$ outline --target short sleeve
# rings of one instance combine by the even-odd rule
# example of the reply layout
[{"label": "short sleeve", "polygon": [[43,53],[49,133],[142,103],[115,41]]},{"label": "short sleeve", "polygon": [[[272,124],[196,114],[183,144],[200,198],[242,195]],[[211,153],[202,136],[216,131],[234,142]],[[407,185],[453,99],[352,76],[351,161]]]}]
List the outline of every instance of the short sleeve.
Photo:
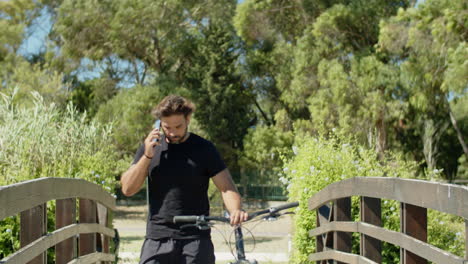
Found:
[{"label": "short sleeve", "polygon": [[142,144],[139,148],[135,154],[134,159],[132,163],[132,165],[137,163],[140,160],[144,153],[144,144]]},{"label": "short sleeve", "polygon": [[222,171],[227,168],[227,167],[222,159],[222,158],[215,146],[210,142],[209,144],[207,156],[208,158],[207,162],[208,166],[208,175],[210,178],[216,175]]}]

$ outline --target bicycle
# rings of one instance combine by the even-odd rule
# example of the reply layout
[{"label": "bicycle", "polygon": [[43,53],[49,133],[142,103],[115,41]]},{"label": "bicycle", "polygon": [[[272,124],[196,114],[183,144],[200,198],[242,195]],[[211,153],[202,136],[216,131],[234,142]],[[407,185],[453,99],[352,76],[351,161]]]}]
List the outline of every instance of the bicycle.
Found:
[{"label": "bicycle", "polygon": [[[226,223],[230,222],[229,216],[216,216],[193,215],[189,216],[174,216],[173,221],[175,223],[187,223],[189,224],[181,225],[181,229],[192,227],[195,227],[201,230],[205,230],[209,229],[215,224],[210,221],[216,221]],[[274,207],[250,213],[246,222],[250,221],[254,219],[265,220],[272,221],[285,214],[290,214],[293,212],[288,212],[280,213],[281,211],[295,207],[296,207],[300,204],[297,202],[293,202]],[[237,258],[235,262],[230,262],[230,264],[258,264],[257,260],[247,260],[245,255],[243,234],[242,231],[242,226],[236,226],[234,230],[236,250],[237,254]]]}]

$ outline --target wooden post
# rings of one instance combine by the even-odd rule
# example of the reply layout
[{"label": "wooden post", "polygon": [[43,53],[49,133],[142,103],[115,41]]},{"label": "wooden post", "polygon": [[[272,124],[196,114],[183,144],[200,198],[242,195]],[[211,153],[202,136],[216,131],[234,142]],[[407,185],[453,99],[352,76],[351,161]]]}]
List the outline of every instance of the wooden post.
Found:
[{"label": "wooden post", "polygon": [[[322,252],[324,249],[324,245],[322,235],[318,235],[317,237],[316,235],[316,252]],[[319,227],[320,225],[319,210],[316,210],[316,215],[317,213],[316,220],[316,226]],[[322,262],[320,261],[315,262],[318,264],[319,264]]]},{"label": "wooden post", "polygon": [[[380,227],[382,226],[381,213],[381,200],[377,198],[361,197],[361,204],[360,208],[361,221],[367,223]],[[380,263],[382,262],[382,257],[381,252],[382,250],[381,241],[372,237],[361,234],[360,247],[360,251],[361,255],[375,262]]]},{"label": "wooden post", "polygon": [[468,219],[465,219],[465,260],[468,264]]},{"label": "wooden post", "polygon": [[[401,232],[424,242],[427,242],[427,208],[417,206],[409,204],[401,203]],[[400,262],[403,264],[427,264],[427,260],[417,255],[404,249],[400,249]]]},{"label": "wooden post", "polygon": [[[108,227],[110,226],[110,222],[109,211],[106,207],[98,203],[97,206],[97,211],[99,224]],[[109,253],[109,237],[103,234],[98,234],[97,236],[97,240],[98,248],[98,250],[100,245],[100,251],[104,253]],[[103,262],[104,264],[108,264],[110,262]]]},{"label": "wooden post", "polygon": [[[332,219],[333,215],[332,206],[330,203],[323,205],[316,210],[317,217],[316,218],[317,223],[317,227],[329,223]],[[332,248],[333,246],[333,236],[330,232],[317,236],[316,239],[317,244],[316,251],[317,252],[321,252],[325,250],[327,249],[325,248]],[[317,261],[317,264],[325,264],[329,262],[330,261],[324,260],[320,261]]]},{"label": "wooden post", "polygon": [[[79,199],[79,223],[97,223],[97,218],[96,213],[97,209],[96,206],[96,202],[86,199]],[[90,234],[80,234],[79,239],[79,256],[83,256],[92,253],[96,252],[96,233]]]},{"label": "wooden post", "polygon": [[[351,221],[351,197],[346,197],[348,198],[337,199],[334,204],[333,209],[334,221]],[[350,254],[352,248],[352,244],[351,233],[343,232],[334,232],[333,239],[333,248],[338,251],[345,252],[349,252]],[[343,263],[341,262],[337,262],[338,264]]]},{"label": "wooden post", "polygon": [[[56,230],[66,226],[76,223],[76,199],[71,198],[69,199],[62,199],[56,200]],[[55,246],[56,258],[56,264],[63,264],[67,263],[76,258],[76,238],[72,237],[59,243]]]},{"label": "wooden post", "polygon": [[[22,248],[46,234],[47,230],[47,208],[45,203],[20,213],[20,244],[21,248]],[[46,251],[33,259],[26,264],[43,264],[47,263],[47,256]]]}]

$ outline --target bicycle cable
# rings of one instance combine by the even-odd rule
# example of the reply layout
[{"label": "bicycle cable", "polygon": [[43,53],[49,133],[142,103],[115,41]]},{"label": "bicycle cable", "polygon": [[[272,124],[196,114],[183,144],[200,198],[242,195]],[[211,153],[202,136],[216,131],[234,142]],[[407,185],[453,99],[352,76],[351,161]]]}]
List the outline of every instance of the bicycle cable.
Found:
[{"label": "bicycle cable", "polygon": [[[228,243],[231,253],[236,260],[238,260],[237,257],[234,252],[233,247],[232,240],[232,236],[235,232],[235,230],[237,227],[234,228],[233,227],[230,233]],[[254,251],[256,246],[256,239],[252,231],[249,229],[245,227],[241,227],[242,230],[247,230],[248,234],[249,232],[252,237],[253,241],[253,248],[250,250],[244,250],[245,253],[249,252],[249,253]],[[242,243],[243,241],[244,247],[245,245],[244,241],[245,242],[244,238],[241,239],[243,239]],[[250,222],[252,222],[251,220]],[[235,244],[234,245],[235,247]]]}]

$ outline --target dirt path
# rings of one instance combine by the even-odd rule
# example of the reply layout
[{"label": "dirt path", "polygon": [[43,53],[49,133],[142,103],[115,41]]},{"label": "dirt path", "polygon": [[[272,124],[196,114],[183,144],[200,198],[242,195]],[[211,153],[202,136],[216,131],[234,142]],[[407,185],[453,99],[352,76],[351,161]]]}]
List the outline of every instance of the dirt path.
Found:
[{"label": "dirt path", "polygon": [[[264,221],[245,224],[244,234],[246,254],[247,258],[254,258],[263,263],[287,263],[290,246],[291,222],[290,216],[285,216],[277,221],[271,222]],[[113,223],[114,227],[118,229],[121,240],[119,252],[121,259],[121,263],[137,263],[141,246],[144,240],[146,220],[146,205],[138,205],[128,206],[122,205],[117,207]],[[229,236],[233,247],[234,236],[230,226],[221,224],[212,229],[212,237],[218,264],[227,262],[234,259],[230,253],[229,240]]]}]

